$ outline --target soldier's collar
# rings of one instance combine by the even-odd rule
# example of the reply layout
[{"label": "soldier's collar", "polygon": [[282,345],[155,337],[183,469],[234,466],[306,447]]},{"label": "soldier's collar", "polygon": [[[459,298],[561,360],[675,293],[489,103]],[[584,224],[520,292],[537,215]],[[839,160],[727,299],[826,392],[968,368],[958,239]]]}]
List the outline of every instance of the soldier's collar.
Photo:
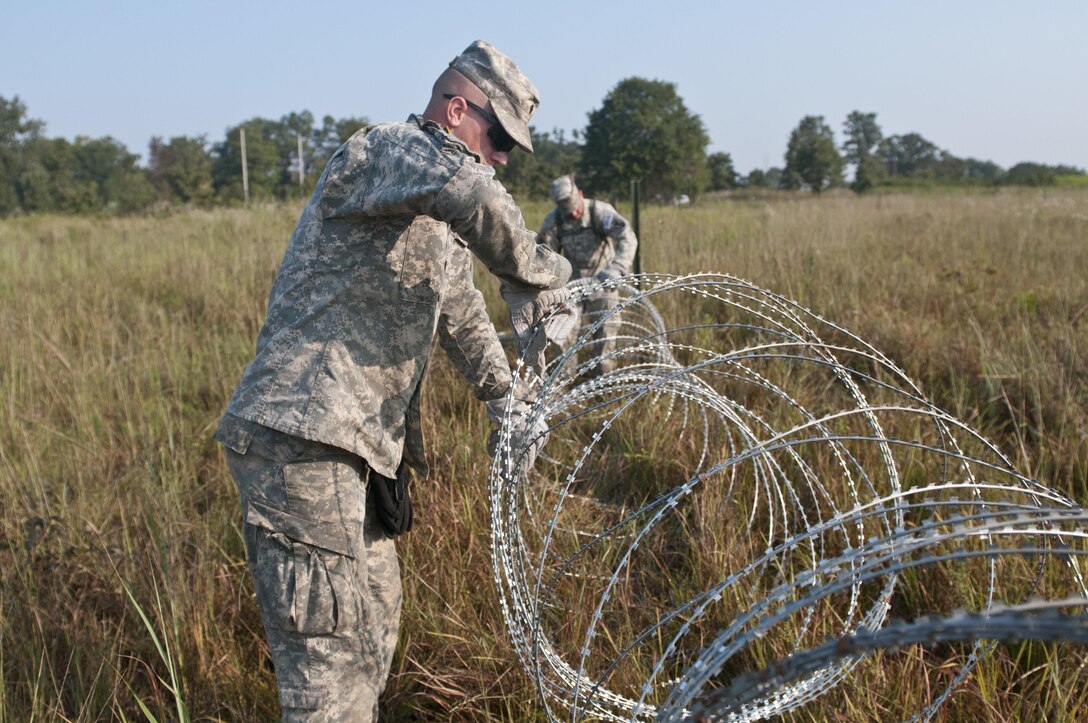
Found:
[{"label": "soldier's collar", "polygon": [[477,162],[482,163],[482,158],[477,154],[470,150],[466,144],[455,136],[447,129],[442,128],[437,122],[427,119],[415,114],[411,114],[408,119],[409,122],[413,122],[422,130],[430,134],[440,140],[444,147],[464,153],[474,158]]}]

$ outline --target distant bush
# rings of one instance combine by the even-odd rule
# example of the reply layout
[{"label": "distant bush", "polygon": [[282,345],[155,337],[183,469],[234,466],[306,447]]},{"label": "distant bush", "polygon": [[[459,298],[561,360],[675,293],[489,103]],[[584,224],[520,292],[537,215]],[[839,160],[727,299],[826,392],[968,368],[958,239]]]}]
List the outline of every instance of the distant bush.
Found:
[{"label": "distant bush", "polygon": [[1054,176],[1054,184],[1058,186],[1069,187],[1088,188],[1088,174],[1081,173],[1075,174],[1062,174]]}]

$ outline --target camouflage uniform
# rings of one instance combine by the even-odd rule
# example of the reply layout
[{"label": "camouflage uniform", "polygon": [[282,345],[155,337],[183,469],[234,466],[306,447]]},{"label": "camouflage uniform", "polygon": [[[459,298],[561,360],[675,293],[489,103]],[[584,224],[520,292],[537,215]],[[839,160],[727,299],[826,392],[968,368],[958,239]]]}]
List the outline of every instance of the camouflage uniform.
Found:
[{"label": "camouflage uniform", "polygon": [[392,661],[400,615],[401,587],[394,543],[368,514],[366,491],[370,474],[394,477],[402,461],[427,473],[419,417],[420,387],[435,335],[454,365],[484,402],[502,397],[512,382],[508,364],[479,292],[473,287],[470,249],[510,288],[549,289],[565,285],[570,264],[535,241],[514,201],[467,146],[434,123],[412,115],[407,122],[376,125],[359,131],[333,155],[296,227],[271,290],[266,321],[258,338],[255,359],[248,365],[216,433],[241,492],[249,563],[275,666],[283,720],[372,720]]},{"label": "camouflage uniform", "polygon": [[[602,275],[615,279],[629,272],[638,242],[627,220],[606,202],[584,198],[584,212],[578,220],[572,219],[561,205],[551,210],[545,218],[538,235],[538,241],[566,257],[572,263],[572,279],[590,278]],[[605,289],[586,299],[580,304],[583,323],[596,319],[619,301],[618,292],[613,289]],[[620,332],[618,320],[608,320],[594,334],[591,349],[601,357],[605,357],[615,349],[615,335]],[[603,373],[614,367],[614,362],[603,358],[598,370]],[[576,328],[570,340],[572,344],[578,333]]]},{"label": "camouflage uniform", "polygon": [[277,677],[281,714],[284,721],[359,721],[376,719],[378,699],[392,663],[401,608],[401,584],[394,540],[381,529],[366,496],[368,469],[363,459],[339,448],[280,433],[237,419],[220,425],[229,467],[238,483],[243,505],[245,542],[259,606]]}]

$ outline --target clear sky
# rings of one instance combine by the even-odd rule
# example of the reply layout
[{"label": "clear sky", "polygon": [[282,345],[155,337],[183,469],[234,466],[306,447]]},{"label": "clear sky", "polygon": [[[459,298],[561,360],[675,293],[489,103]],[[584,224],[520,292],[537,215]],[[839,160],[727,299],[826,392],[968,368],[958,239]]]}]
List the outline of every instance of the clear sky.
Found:
[{"label": "clear sky", "polygon": [[840,142],[843,119],[853,110],[875,112],[885,135],[916,132],[957,156],[991,160],[1006,168],[1021,161],[1088,166],[1088,0],[901,0],[657,2],[414,2],[235,0],[147,1],[3,0],[0,6],[0,97],[19,96],[50,137],[112,136],[145,158],[151,136],[204,135],[219,142],[228,127],[255,116],[276,119],[293,111],[310,110],[316,118],[364,116],[373,121],[398,120],[423,109],[433,78],[472,40],[483,37],[512,57],[542,91],[542,105],[532,123],[540,130],[584,128],[588,115],[620,80],[633,75],[675,83],[689,110],[702,118],[711,140],[710,150],[731,152],[739,172],[781,164],[790,132],[804,115],[822,115]]}]

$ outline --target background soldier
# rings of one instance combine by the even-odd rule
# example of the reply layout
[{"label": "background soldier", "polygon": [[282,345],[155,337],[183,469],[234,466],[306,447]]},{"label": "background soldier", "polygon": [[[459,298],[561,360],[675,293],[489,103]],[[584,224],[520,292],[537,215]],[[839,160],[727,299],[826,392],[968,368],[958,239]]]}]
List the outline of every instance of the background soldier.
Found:
[{"label": "background soldier", "polygon": [[[628,274],[638,243],[630,224],[611,205],[603,201],[585,198],[570,174],[554,179],[550,188],[556,207],[547,214],[538,235],[538,241],[559,252],[572,263],[572,279],[595,278],[602,282],[611,281]],[[597,371],[606,372],[616,365],[607,356],[615,347],[614,337],[618,332],[618,320],[609,320],[594,333],[592,349],[603,358]],[[584,300],[581,305],[583,322],[592,319],[618,302],[618,292],[613,288],[605,288],[599,293]]]},{"label": "background soldier", "polygon": [[563,301],[570,263],[535,241],[514,201],[494,178],[491,166],[504,164],[515,145],[532,152],[528,123],[539,102],[537,89],[508,57],[479,40],[454,59],[436,81],[424,115],[361,129],[333,154],[294,231],[271,290],[266,321],[258,337],[255,358],[247,367],[216,433],[240,491],[249,564],[275,668],[283,720],[372,721],[393,659],[401,607],[401,583],[393,536],[412,526],[406,479],[408,467],[427,473],[418,413],[421,382],[435,336],[495,420],[501,418],[512,379],[507,361],[472,278],[470,250],[501,280],[521,337],[540,319],[551,302]]}]

